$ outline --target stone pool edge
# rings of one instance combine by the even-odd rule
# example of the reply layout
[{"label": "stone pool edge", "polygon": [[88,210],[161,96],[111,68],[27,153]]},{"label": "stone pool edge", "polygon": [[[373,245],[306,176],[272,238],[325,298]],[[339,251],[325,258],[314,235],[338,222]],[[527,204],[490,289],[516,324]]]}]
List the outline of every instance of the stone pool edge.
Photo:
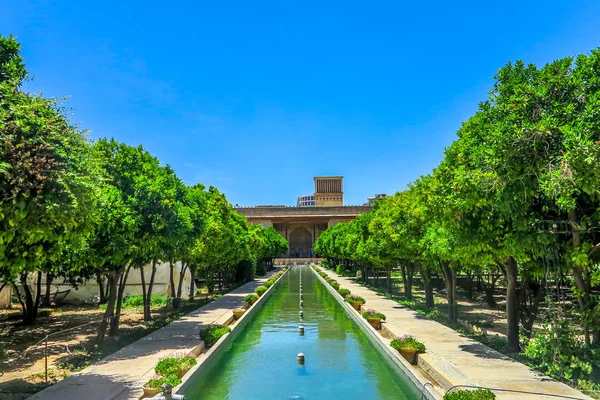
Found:
[{"label": "stone pool edge", "polygon": [[389,346],[381,335],[363,318],[352,307],[349,303],[345,302],[343,297],[322,277],[318,273],[312,266],[308,265],[309,270],[310,269],[344,309],[347,315],[353,320],[366,332],[372,343],[377,344],[377,347],[385,353],[405,374],[426,399],[431,400],[439,400],[443,398],[442,394],[437,391],[433,386],[430,381],[417,372],[398,352]]},{"label": "stone pool edge", "polygon": [[[265,293],[251,306],[247,310],[240,319],[230,326],[231,332],[224,335],[210,348],[204,353],[199,356],[197,360],[197,364],[186,373],[182,378],[182,383],[173,389],[173,393],[180,393],[189,388],[194,375],[202,372],[207,363],[210,359],[218,356],[226,348],[229,343],[235,339],[250,320],[258,311],[279,285],[282,279],[290,269],[289,265],[283,272],[283,273]],[[233,318],[233,312],[230,318]]]}]

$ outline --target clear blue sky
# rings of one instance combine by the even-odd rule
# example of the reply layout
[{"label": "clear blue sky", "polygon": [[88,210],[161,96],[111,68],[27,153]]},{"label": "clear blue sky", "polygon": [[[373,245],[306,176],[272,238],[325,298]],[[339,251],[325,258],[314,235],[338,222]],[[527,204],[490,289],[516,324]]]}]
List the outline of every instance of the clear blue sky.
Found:
[{"label": "clear blue sky", "polygon": [[391,1],[387,2],[315,1],[121,1],[1,0],[0,5],[0,34],[14,34],[20,40],[28,68],[35,78],[26,88],[50,96],[72,96],[66,104],[74,109],[75,120],[95,138],[109,136],[132,145],[141,144],[163,162],[172,165],[187,184],[200,182],[220,188],[234,205],[294,204],[297,195],[313,192],[313,175],[345,175],[345,204],[358,204],[374,193],[394,193],[438,164],[463,120],[469,118],[492,85],[494,72],[508,61],[519,59],[540,64],[600,47],[600,1]]}]

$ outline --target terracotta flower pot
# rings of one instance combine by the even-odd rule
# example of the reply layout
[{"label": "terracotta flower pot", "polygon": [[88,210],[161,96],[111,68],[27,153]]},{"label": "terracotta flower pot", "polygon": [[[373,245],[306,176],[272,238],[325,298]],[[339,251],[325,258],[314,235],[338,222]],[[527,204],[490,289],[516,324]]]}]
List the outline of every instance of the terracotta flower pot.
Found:
[{"label": "terracotta flower pot", "polygon": [[143,387],[145,397],[153,397],[158,394],[162,392],[163,391],[159,388],[157,388]]},{"label": "terracotta flower pot", "polygon": [[367,318],[368,323],[375,329],[379,329],[380,327],[381,322],[381,318]]},{"label": "terracotta flower pot", "polygon": [[411,364],[416,364],[417,349],[407,348],[403,348],[398,350],[403,357]]},{"label": "terracotta flower pot", "polygon": [[362,304],[361,302],[350,302],[350,303],[355,310],[359,311]]},{"label": "terracotta flower pot", "polygon": [[237,309],[233,310],[234,319],[236,320],[240,319],[244,314],[246,310],[244,309]]}]

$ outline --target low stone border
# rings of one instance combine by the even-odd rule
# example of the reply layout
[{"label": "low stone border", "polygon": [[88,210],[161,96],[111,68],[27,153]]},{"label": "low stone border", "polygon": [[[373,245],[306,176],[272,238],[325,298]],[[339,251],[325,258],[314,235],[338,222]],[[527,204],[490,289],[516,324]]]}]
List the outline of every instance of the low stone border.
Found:
[{"label": "low stone border", "polygon": [[[197,359],[197,364],[186,373],[182,378],[182,384],[173,389],[173,393],[179,393],[185,391],[190,385],[193,380],[194,375],[203,371],[210,360],[215,358],[225,350],[228,346],[227,345],[237,337],[243,328],[258,311],[274,291],[279,285],[282,279],[289,272],[289,267],[274,283],[256,302],[249,307],[242,317],[230,325],[231,331],[223,336],[210,348]],[[233,320],[233,311],[227,321]]]},{"label": "low stone border", "polygon": [[348,303],[344,301],[344,299],[336,290],[332,288],[324,278],[322,278],[314,268],[310,268],[316,276],[327,289],[342,306],[346,312],[366,333],[371,342],[383,351],[405,374],[409,378],[416,388],[422,392],[424,398],[431,400],[438,400],[442,399],[443,395],[433,388],[433,385],[399,354],[399,352],[392,348],[378,332]]}]

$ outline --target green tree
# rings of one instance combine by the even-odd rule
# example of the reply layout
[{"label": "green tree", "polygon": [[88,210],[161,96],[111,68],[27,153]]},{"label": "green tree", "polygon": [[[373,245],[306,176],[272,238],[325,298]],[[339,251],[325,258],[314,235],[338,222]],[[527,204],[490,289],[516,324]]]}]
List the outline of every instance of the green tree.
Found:
[{"label": "green tree", "polygon": [[[20,54],[20,47],[14,37],[0,37],[0,270],[3,282],[13,282],[19,278],[24,290],[24,323],[31,324],[35,320],[41,291],[40,280],[42,268],[46,268],[62,254],[65,245],[76,245],[81,237],[89,235],[92,229],[95,203],[95,189],[99,182],[99,171],[88,141],[84,133],[70,123],[58,101],[23,92],[20,87],[28,75]],[[34,299],[26,278],[30,272],[38,272],[38,290]]]}]

